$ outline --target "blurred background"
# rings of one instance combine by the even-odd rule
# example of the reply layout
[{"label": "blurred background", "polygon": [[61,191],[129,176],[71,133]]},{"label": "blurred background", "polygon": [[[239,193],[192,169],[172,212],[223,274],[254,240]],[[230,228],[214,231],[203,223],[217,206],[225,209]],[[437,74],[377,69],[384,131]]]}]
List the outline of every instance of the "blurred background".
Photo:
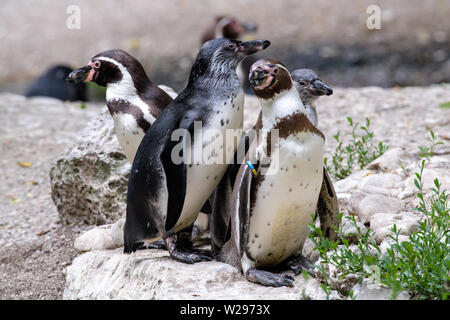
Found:
[{"label": "blurred background", "polygon": [[[341,0],[337,1],[319,0],[254,0],[230,1],[208,0],[87,0],[53,1],[1,0],[0,8],[0,92],[24,93],[30,81],[54,64],[64,64],[74,67],[85,65],[93,55],[108,49],[120,48],[129,52],[141,61],[153,82],[168,85],[178,91],[183,88],[193,61],[201,43],[201,36],[217,15],[231,15],[243,22],[255,22],[259,29],[248,37],[269,39],[273,44],[262,54],[278,58],[291,70],[302,67],[314,68],[325,81],[333,86],[346,87],[377,86],[385,87],[402,86],[425,86],[433,83],[450,82],[450,0],[378,0]],[[367,7],[374,4],[381,8],[381,30],[369,30],[365,24],[368,18]],[[67,23],[70,13],[65,12],[71,4],[80,8],[80,29],[69,30]]]}]

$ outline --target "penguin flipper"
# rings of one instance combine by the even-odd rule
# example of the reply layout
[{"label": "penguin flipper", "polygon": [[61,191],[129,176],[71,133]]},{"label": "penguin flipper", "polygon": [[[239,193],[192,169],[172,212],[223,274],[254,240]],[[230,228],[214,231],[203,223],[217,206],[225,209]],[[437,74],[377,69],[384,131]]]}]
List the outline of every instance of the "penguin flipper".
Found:
[{"label": "penguin flipper", "polygon": [[338,217],[339,213],[339,209],[338,200],[331,180],[324,166],[323,181],[318,200],[317,209],[317,214],[319,217],[322,233],[328,238],[333,241],[337,239],[337,235],[336,231],[332,226],[338,227],[339,221]]},{"label": "penguin flipper", "polygon": [[210,227],[210,232],[213,251],[217,253],[220,249],[231,237],[231,211],[234,205],[231,201],[233,194],[234,187],[240,168],[245,161],[241,158],[243,154],[247,161],[249,150],[255,138],[255,132],[248,132],[242,136],[238,146],[238,150],[235,152],[233,164],[229,165],[225,174],[215,190]]},{"label": "penguin flipper", "polygon": [[[166,220],[165,225],[165,230],[168,231],[172,229],[176,224],[181,214],[184,204],[187,186],[187,173],[186,164],[183,160],[179,164],[173,162],[172,155],[172,151],[175,146],[182,143],[185,147],[185,140],[190,137],[193,130],[193,119],[191,118],[180,122],[179,129],[185,129],[184,135],[177,141],[167,140],[160,154],[160,159],[165,173],[168,196]],[[180,156],[183,156],[180,151]]]},{"label": "penguin flipper", "polygon": [[250,199],[252,179],[253,175],[250,169],[247,165],[241,165],[239,172],[238,172],[233,190],[233,195],[231,201],[232,208],[231,219],[232,223],[236,223],[233,227],[235,234],[235,241],[241,257],[243,255],[246,240],[245,235],[248,228],[248,222],[250,211]]}]

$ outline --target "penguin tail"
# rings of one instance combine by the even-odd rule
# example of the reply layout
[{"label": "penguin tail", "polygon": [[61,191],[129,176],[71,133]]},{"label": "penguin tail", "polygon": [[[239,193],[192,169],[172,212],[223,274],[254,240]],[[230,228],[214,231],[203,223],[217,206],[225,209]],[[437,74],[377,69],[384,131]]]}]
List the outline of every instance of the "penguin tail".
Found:
[{"label": "penguin tail", "polygon": [[147,216],[148,208],[142,211],[139,211],[140,214],[136,214],[135,207],[133,204],[128,203],[127,208],[127,213],[124,230],[124,253],[131,253],[141,249],[144,242],[153,242],[159,240],[161,236],[158,230],[155,226],[151,218]]},{"label": "penguin tail", "polygon": [[125,225],[124,232],[124,253],[128,253],[128,254],[136,251],[138,247],[138,245],[131,233],[131,228],[129,222],[127,218]]}]

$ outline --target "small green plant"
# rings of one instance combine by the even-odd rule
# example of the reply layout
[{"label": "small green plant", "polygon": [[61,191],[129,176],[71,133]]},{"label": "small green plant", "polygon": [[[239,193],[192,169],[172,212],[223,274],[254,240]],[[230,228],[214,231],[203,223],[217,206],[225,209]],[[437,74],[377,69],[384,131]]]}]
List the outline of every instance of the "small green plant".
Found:
[{"label": "small green plant", "polygon": [[[358,242],[355,249],[351,248],[349,241],[344,238],[341,227],[337,229],[340,240],[333,242],[322,236],[320,228],[310,225],[311,232],[310,237],[319,252],[322,262],[317,267],[323,275],[325,270],[324,265],[331,264],[338,268],[342,273],[341,277],[350,274],[355,274],[362,278],[374,278],[375,273],[377,281],[393,289],[393,297],[401,290],[407,290],[414,299],[440,299],[445,300],[449,299],[450,267],[450,245],[449,241],[450,223],[450,211],[447,190],[442,190],[438,179],[434,179],[434,188],[431,189],[432,195],[426,199],[423,190],[423,171],[426,160],[422,160],[420,168],[420,172],[415,174],[415,184],[418,190],[419,205],[416,210],[424,215],[424,219],[420,222],[418,230],[409,236],[407,241],[400,242],[399,238],[400,230],[394,225],[391,230],[394,234],[390,237],[393,242],[383,255],[374,238],[370,229],[363,233],[356,223],[354,216],[346,217],[356,229],[358,234]],[[324,284],[329,285],[326,276]],[[342,214],[338,219],[342,221]]]},{"label": "small green plant", "polygon": [[349,143],[345,145],[341,138],[339,130],[333,137],[337,141],[338,145],[332,157],[330,166],[328,163],[328,159],[324,157],[324,163],[327,170],[335,179],[343,179],[352,173],[353,169],[358,165],[361,170],[369,163],[383,154],[389,147],[380,142],[375,146],[373,142],[374,133],[370,129],[370,121],[367,117],[365,126],[360,126],[359,122],[353,122],[353,118],[349,117],[347,119],[352,131],[345,134],[351,136]]},{"label": "small green plant", "polygon": [[419,157],[428,159],[434,156],[434,154],[436,146],[443,144],[443,142],[441,141],[437,141],[437,139],[433,131],[431,129],[429,130],[430,136],[428,139],[429,143],[429,146],[427,147],[420,146],[418,147],[420,151],[419,156]]},{"label": "small green plant", "polygon": [[450,102],[445,102],[447,103],[442,103],[440,106],[440,108],[447,109],[445,108],[450,108]]}]

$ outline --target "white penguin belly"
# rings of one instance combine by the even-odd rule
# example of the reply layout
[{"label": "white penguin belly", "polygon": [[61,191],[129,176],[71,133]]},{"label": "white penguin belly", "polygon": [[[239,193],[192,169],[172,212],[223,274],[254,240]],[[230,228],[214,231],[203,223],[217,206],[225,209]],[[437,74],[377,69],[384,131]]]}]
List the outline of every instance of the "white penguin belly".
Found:
[{"label": "white penguin belly", "polygon": [[190,225],[196,219],[201,208],[219,183],[226,171],[228,166],[232,161],[239,141],[239,137],[234,138],[234,143],[226,143],[227,129],[242,129],[243,123],[243,106],[244,96],[242,91],[234,97],[230,97],[213,107],[212,116],[208,121],[207,126],[202,126],[202,142],[197,135],[194,139],[194,143],[187,157],[191,159],[191,155],[197,150],[201,149],[202,155],[200,159],[196,159],[194,154],[194,160],[200,160],[187,165],[187,187],[184,205],[180,218],[177,222],[174,230],[176,232]]},{"label": "white penguin belly", "polygon": [[113,115],[114,122],[116,135],[123,150],[129,162],[133,163],[134,158],[138,148],[145,134],[142,128],[139,127],[137,123],[135,118],[130,114],[122,113],[118,113]]},{"label": "white penguin belly", "polygon": [[249,218],[249,227],[246,246],[249,257],[259,266],[274,266],[301,249],[308,234],[308,224],[312,222],[312,216],[315,212],[323,178],[323,150],[324,140],[318,135],[308,132],[299,132],[294,137],[290,136],[286,139],[280,139],[279,158],[279,164],[272,160],[270,166],[272,170],[278,165],[278,171],[272,175],[266,175],[257,190],[255,203]]}]

